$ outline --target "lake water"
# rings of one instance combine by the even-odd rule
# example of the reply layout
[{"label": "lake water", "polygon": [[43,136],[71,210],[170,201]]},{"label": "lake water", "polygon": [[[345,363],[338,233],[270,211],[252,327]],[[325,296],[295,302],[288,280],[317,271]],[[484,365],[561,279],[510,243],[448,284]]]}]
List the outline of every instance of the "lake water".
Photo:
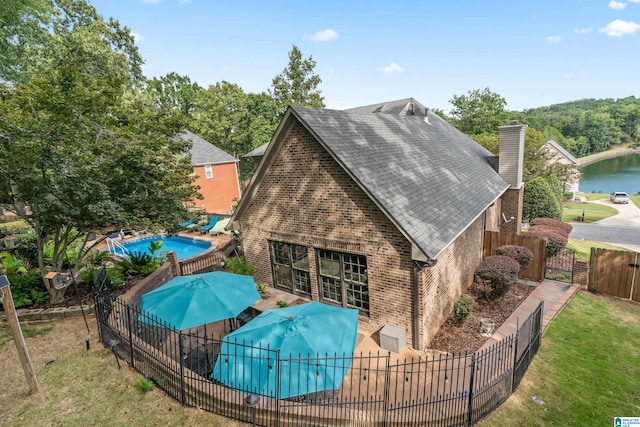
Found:
[{"label": "lake water", "polygon": [[579,189],[582,192],[597,192],[610,193],[616,191],[622,191],[626,192],[630,195],[640,191],[640,154],[635,153],[630,155],[605,160],[586,166],[582,168],[582,177]]}]

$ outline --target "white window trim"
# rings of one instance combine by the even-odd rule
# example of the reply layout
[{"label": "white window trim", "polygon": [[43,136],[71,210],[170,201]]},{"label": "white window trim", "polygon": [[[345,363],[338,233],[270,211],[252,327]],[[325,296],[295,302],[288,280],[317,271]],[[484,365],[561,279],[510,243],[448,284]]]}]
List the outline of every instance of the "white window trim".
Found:
[{"label": "white window trim", "polygon": [[205,178],[207,179],[211,179],[213,178],[213,174],[212,165],[208,164],[210,165],[204,165],[205,173]]}]

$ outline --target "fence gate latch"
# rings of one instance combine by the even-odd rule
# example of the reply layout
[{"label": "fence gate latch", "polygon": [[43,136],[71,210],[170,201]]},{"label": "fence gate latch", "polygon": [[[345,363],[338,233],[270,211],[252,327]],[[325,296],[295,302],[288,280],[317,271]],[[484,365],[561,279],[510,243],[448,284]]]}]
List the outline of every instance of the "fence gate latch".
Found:
[{"label": "fence gate latch", "polygon": [[640,264],[638,264],[630,263],[629,266],[630,267],[635,269],[636,268],[640,268]]}]

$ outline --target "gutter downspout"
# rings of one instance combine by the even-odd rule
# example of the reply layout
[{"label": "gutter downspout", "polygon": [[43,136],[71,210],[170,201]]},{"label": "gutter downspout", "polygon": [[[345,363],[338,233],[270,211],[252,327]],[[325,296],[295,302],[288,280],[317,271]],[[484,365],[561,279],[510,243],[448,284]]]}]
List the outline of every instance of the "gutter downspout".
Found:
[{"label": "gutter downspout", "polygon": [[412,271],[412,287],[413,295],[412,302],[413,300],[412,308],[413,320],[412,318],[413,328],[413,349],[420,349],[420,329],[421,329],[419,312],[420,313],[419,306],[420,308],[419,299],[420,295],[419,282],[419,269],[415,262]]}]

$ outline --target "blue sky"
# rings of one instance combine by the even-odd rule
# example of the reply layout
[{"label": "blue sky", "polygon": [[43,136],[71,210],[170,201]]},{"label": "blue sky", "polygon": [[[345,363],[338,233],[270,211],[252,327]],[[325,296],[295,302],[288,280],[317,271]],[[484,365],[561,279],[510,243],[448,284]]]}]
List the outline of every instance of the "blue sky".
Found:
[{"label": "blue sky", "polygon": [[136,35],[139,48],[146,63],[143,69],[147,77],[160,76],[172,71],[186,75],[203,87],[224,80],[240,85],[246,92],[264,92],[270,87],[272,78],[283,70],[288,61],[287,54],[295,43],[306,57],[311,55],[317,63],[316,72],[323,80],[320,87],[328,108],[346,108],[412,96],[430,108],[451,109],[449,101],[453,96],[488,87],[506,99],[508,109],[519,110],[585,98],[619,98],[640,95],[640,0],[439,0],[390,1],[274,0],[89,0],[103,16],[116,18]]}]

